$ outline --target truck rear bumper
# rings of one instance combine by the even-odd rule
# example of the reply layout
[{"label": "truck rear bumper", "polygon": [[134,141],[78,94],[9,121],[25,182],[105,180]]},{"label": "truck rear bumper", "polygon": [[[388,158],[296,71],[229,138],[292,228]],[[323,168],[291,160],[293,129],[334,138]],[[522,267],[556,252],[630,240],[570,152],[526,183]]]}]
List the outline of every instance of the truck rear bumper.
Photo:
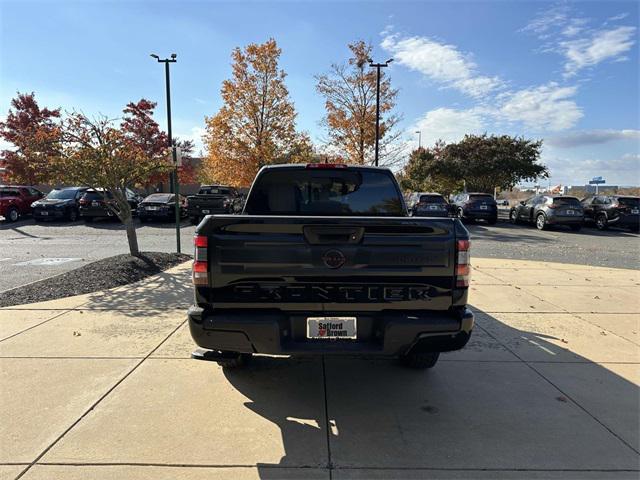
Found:
[{"label": "truck rear bumper", "polygon": [[[292,314],[280,312],[225,311],[209,313],[193,305],[188,312],[189,327],[193,339],[198,346],[209,350],[228,351],[246,353],[281,354],[375,354],[393,356],[415,349],[422,351],[448,351],[461,349],[468,342],[474,325],[474,314],[468,308],[458,313],[430,311],[404,313],[388,312],[358,316],[358,340],[338,339],[315,340],[306,338],[306,313]],[[340,315],[332,312],[326,315]]]}]

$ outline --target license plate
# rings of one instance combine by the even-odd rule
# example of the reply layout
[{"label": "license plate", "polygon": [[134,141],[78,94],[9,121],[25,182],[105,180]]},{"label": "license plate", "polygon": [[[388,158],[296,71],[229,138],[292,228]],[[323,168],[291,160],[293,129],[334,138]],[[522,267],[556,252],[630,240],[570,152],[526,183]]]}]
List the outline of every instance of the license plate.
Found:
[{"label": "license plate", "polygon": [[100,204],[98,201],[97,201],[92,201],[92,206],[96,207],[101,205]]},{"label": "license plate", "polygon": [[567,210],[566,213],[568,215],[574,215],[575,213],[575,211],[573,210]]},{"label": "license plate", "polygon": [[159,207],[158,206],[150,206],[145,208],[148,208],[146,209],[151,211],[155,211],[159,210]]},{"label": "license plate", "polygon": [[429,208],[429,210],[437,210],[440,208],[436,205],[431,205],[427,208]]},{"label": "license plate", "polygon": [[205,214],[209,214],[210,212],[211,211],[207,209],[204,209],[200,211]]},{"label": "license plate", "polygon": [[47,216],[48,214],[48,212],[44,211],[43,211],[39,213],[43,216]]},{"label": "license plate", "polygon": [[356,317],[309,317],[307,320],[307,338],[312,339],[357,339],[357,321]]},{"label": "license plate", "polygon": [[640,214],[640,210],[638,209],[632,209],[631,212],[633,214]]},{"label": "license plate", "polygon": [[488,209],[487,205],[481,205],[480,208],[482,210],[486,210]]}]

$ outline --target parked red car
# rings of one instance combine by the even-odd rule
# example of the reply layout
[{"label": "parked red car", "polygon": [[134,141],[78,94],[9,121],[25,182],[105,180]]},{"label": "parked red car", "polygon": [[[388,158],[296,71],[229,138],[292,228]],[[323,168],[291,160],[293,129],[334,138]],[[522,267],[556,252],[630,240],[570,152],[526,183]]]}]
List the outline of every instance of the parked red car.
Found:
[{"label": "parked red car", "polygon": [[17,221],[22,215],[31,214],[32,210],[31,204],[45,195],[42,192],[30,186],[20,186],[0,185],[0,216],[4,217],[6,221],[13,222]]}]

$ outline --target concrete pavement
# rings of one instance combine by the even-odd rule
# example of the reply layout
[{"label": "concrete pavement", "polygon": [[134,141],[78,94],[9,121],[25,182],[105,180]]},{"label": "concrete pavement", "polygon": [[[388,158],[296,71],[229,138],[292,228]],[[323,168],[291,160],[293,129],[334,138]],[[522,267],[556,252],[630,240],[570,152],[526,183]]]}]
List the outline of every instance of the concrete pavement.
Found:
[{"label": "concrete pavement", "polygon": [[188,358],[194,347],[185,324],[185,310],[191,299],[188,265],[183,265],[128,287],[36,304],[0,309],[0,478],[51,479],[173,479],[380,478],[637,478],[640,470],[639,408],[640,362],[640,271],[523,261],[475,258],[470,302],[477,313],[477,326],[469,345],[462,351],[444,354],[433,371],[418,372],[401,368],[390,360],[366,358],[257,358],[246,370],[224,371],[216,365]]}]

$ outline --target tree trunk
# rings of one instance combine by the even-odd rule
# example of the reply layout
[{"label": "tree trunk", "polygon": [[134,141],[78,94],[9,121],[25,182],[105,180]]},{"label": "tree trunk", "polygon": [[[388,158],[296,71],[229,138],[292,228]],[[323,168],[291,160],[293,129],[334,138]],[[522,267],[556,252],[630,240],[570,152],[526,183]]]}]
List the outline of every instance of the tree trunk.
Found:
[{"label": "tree trunk", "polygon": [[139,250],[136,231],[132,216],[131,208],[128,202],[125,188],[114,188],[112,191],[119,208],[117,213],[120,220],[125,226],[130,253],[133,256],[139,256]]},{"label": "tree trunk", "polygon": [[124,220],[130,252],[131,256],[139,256],[140,253],[139,250],[136,231],[134,223],[130,213],[129,213],[128,217]]}]

